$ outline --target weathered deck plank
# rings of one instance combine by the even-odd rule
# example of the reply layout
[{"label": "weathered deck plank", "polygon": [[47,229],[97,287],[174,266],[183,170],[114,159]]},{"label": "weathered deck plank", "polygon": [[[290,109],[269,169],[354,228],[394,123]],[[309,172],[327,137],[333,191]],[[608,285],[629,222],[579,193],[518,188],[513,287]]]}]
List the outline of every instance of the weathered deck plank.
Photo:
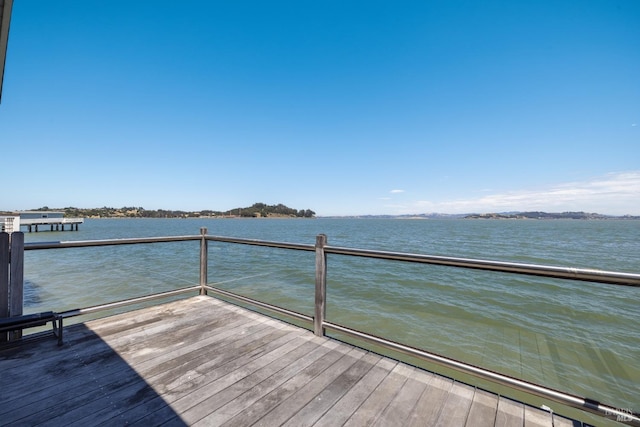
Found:
[{"label": "weathered deck plank", "polygon": [[441,410],[437,423],[435,425],[439,427],[453,427],[465,425],[472,402],[475,390],[473,387],[463,384],[454,383]]},{"label": "weathered deck plank", "polygon": [[236,426],[243,426],[250,425],[258,421],[283,401],[289,398],[299,387],[318,375],[329,366],[341,358],[345,354],[345,349],[336,346],[312,363],[307,365],[294,376],[290,376],[281,384],[271,384],[275,387],[268,386],[263,388],[259,387],[257,392],[254,392],[254,401],[250,405],[246,405],[247,401],[241,406],[242,410],[223,425]]},{"label": "weathered deck plank", "polygon": [[395,396],[376,421],[376,425],[381,425],[381,426],[398,424],[401,425],[406,425],[405,421],[410,415],[429,382],[432,374],[429,374],[416,368],[412,368],[408,374],[408,379],[403,386]]},{"label": "weathered deck plank", "polygon": [[491,393],[482,390],[476,389],[466,423],[467,426],[481,427],[486,426],[494,426],[495,424],[497,408],[497,403],[498,397]]},{"label": "weathered deck plank", "polygon": [[301,426],[311,426],[340,399],[349,390],[368,373],[381,357],[374,354],[368,353],[358,360],[321,391],[315,395],[315,397],[283,425],[292,427]]},{"label": "weathered deck plank", "polygon": [[338,425],[343,425],[352,415],[361,404],[368,398],[371,393],[389,373],[388,366],[392,363],[385,359],[380,359],[359,382],[349,389],[347,393],[328,411],[316,422],[315,426],[320,427],[330,427]]},{"label": "weathered deck plank", "polygon": [[497,427],[505,427],[517,425],[524,425],[524,408],[522,404],[505,398],[501,396],[499,399],[495,425]]},{"label": "weathered deck plank", "polygon": [[435,375],[431,379],[427,387],[420,397],[415,409],[410,416],[407,424],[412,427],[417,426],[430,425],[435,425],[442,409],[442,407],[454,383],[451,379]]},{"label": "weathered deck plank", "polygon": [[204,425],[211,424],[219,425],[224,423],[236,416],[242,411],[248,408],[256,409],[254,405],[261,399],[295,376],[304,369],[316,362],[332,350],[332,346],[326,346],[318,351],[307,351],[310,346],[318,346],[313,342],[308,342],[309,346],[300,347],[274,363],[269,364],[254,375],[247,377],[229,390],[229,392],[220,393],[221,401],[218,408],[199,421]]},{"label": "weathered deck plank", "polygon": [[524,411],[524,421],[525,419],[524,427],[553,427],[553,422],[552,415],[549,413],[539,411],[529,406],[525,406]]},{"label": "weathered deck plank", "polygon": [[401,388],[408,379],[407,375],[410,371],[409,367],[402,364],[394,363],[392,368],[387,376],[355,412],[345,424],[345,426],[349,426],[372,425]]},{"label": "weathered deck plank", "polygon": [[2,383],[0,390],[0,425],[22,426],[93,425],[215,425],[238,426],[255,425],[324,426],[347,425],[443,425],[551,425],[552,415],[536,409],[334,340],[314,336],[311,332],[205,296],[200,296],[66,327],[64,346],[60,347],[51,339],[28,340],[17,346],[0,348]]}]

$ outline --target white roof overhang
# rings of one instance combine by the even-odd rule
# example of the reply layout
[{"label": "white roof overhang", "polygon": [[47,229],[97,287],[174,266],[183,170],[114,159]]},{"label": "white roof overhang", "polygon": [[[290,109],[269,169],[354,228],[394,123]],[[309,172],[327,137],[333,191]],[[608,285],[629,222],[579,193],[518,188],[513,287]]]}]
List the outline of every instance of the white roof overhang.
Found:
[{"label": "white roof overhang", "polygon": [[9,32],[9,27],[13,2],[13,0],[0,0],[0,102],[2,97],[2,89],[7,49]]}]

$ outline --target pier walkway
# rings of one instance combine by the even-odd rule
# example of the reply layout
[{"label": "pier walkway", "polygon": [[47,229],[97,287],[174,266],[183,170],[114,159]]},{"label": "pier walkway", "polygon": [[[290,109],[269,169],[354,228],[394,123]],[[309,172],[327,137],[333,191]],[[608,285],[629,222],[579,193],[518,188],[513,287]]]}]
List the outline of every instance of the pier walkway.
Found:
[{"label": "pier walkway", "polygon": [[255,313],[208,296],[198,296],[65,327],[65,344],[60,348],[49,335],[0,349],[2,384],[0,391],[0,425],[22,426],[95,425],[208,425],[246,426],[250,425],[383,426],[579,426],[583,424],[487,392],[329,338],[316,336],[310,331]]},{"label": "pier walkway", "polygon": [[38,226],[50,226],[50,231],[65,231],[65,226],[69,226],[69,231],[78,231],[78,225],[84,223],[84,218],[62,218],[53,217],[49,218],[38,218],[20,219],[20,227],[26,227],[30,233],[31,231],[39,232]]}]

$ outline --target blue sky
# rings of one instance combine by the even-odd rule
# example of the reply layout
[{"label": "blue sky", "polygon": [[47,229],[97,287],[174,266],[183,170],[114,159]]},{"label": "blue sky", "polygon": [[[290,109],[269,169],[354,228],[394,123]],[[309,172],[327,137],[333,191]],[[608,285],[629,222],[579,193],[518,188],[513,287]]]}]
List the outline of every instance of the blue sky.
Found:
[{"label": "blue sky", "polygon": [[0,210],[58,207],[142,206],[147,209],[224,210],[260,202],[313,210],[319,215],[332,215],[493,212],[519,210],[582,211],[640,215],[640,4],[637,0],[567,1],[325,1],[144,1],[120,2],[31,0],[14,2],[0,114],[0,145],[2,152]]}]

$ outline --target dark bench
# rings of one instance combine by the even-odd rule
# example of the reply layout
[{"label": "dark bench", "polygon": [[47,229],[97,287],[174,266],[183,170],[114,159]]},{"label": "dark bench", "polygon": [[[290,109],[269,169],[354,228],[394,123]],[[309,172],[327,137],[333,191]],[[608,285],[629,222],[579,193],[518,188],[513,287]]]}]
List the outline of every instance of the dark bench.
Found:
[{"label": "dark bench", "polygon": [[63,324],[62,317],[53,312],[49,311],[50,312],[45,312],[4,318],[0,318],[0,332],[9,332],[33,327],[46,325],[47,322],[52,322],[54,336],[58,337],[58,345],[62,345],[63,333]]}]

